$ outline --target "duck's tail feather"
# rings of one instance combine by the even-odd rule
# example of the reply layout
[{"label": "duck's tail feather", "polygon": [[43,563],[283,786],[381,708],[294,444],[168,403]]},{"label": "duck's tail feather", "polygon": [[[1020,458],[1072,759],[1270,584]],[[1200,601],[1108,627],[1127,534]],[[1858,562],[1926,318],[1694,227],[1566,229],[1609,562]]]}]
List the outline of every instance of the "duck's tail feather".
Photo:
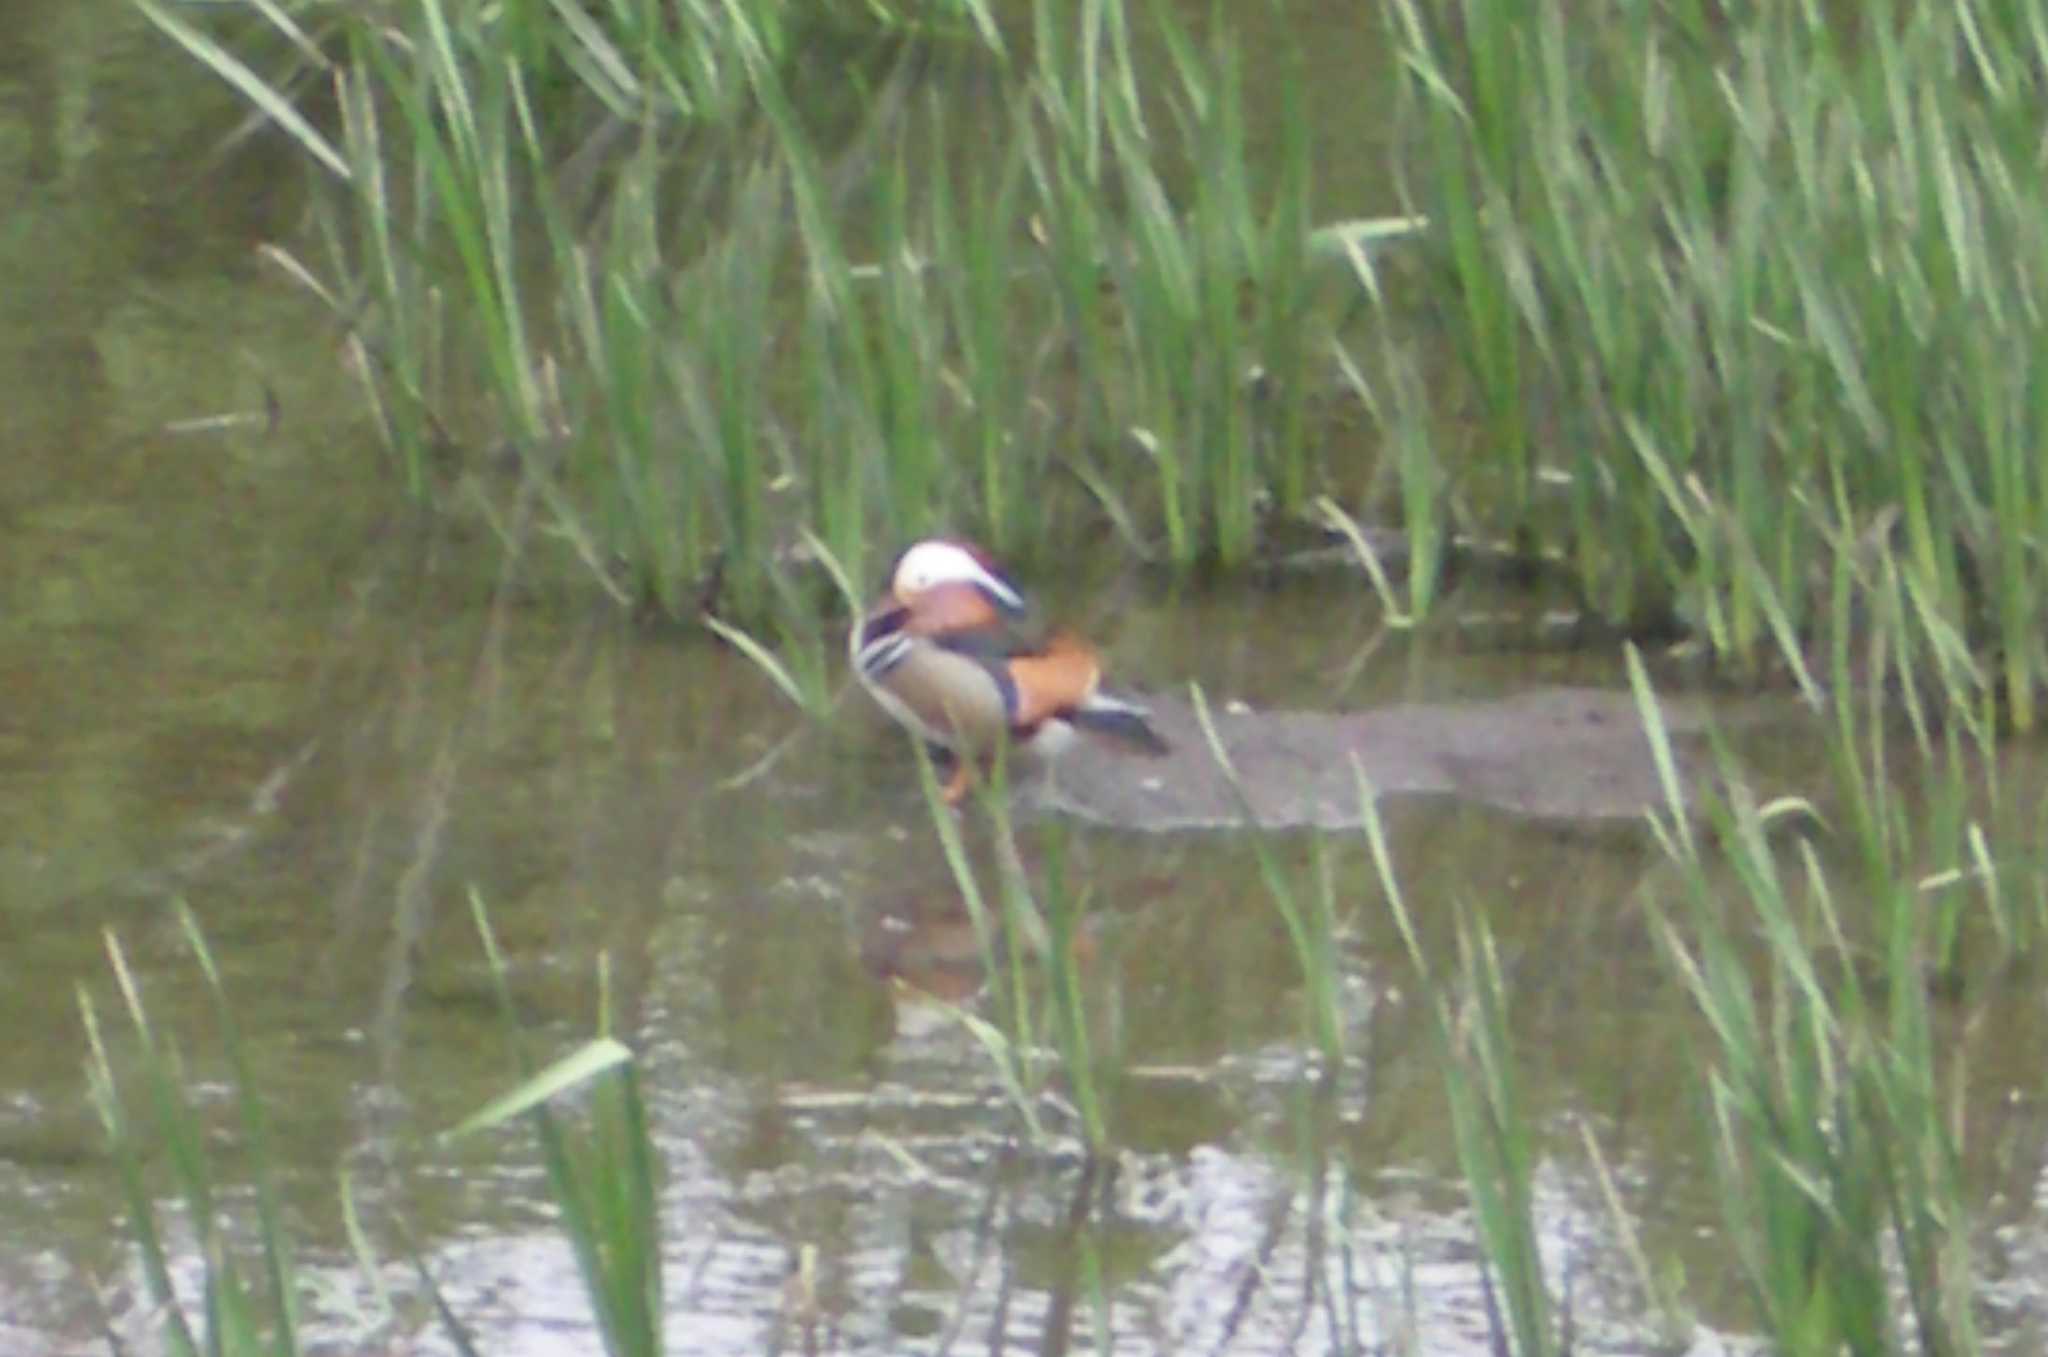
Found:
[{"label": "duck's tail feather", "polygon": [[1070,713],[1069,719],[1082,730],[1113,739],[1135,751],[1154,756],[1169,754],[1172,746],[1150,725],[1146,709],[1134,703],[1099,692]]}]

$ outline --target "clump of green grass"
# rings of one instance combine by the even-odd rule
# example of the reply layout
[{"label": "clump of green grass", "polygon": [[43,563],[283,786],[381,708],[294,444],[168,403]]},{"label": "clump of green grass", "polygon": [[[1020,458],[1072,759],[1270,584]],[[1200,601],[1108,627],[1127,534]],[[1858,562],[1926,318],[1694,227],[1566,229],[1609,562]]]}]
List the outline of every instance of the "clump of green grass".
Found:
[{"label": "clump of green grass", "polygon": [[1779,828],[1818,819],[1813,803],[1797,798],[1762,804],[1740,783],[1682,802],[1664,735],[1638,663],[1635,676],[1653,742],[1660,752],[1671,806],[1653,825],[1677,875],[1674,890],[1649,896],[1664,954],[1703,1018],[1707,1084],[1700,1094],[1729,1237],[1766,1334],[1786,1352],[1897,1351],[1911,1345],[1922,1351],[1977,1352],[1968,1213],[1962,1189],[1960,1127],[1950,1121],[1950,1086],[1963,1072],[1946,1068],[1936,1045],[1931,990],[1944,962],[1945,906],[1906,866],[1916,846],[1898,821],[1859,819],[1855,828],[1867,866],[1857,898],[1844,900],[1809,838],[1781,847]]},{"label": "clump of green grass", "polygon": [[[142,1096],[123,1090],[135,1081],[121,1078],[93,999],[81,986],[79,1004],[89,1048],[88,1083],[117,1169],[144,1280],[166,1346],[180,1356],[300,1353],[299,1285],[275,1179],[266,1114],[249,1076],[241,1036],[212,957],[188,908],[178,906],[179,927],[205,978],[235,1088],[238,1130],[247,1150],[255,1197],[257,1266],[252,1271],[231,1239],[220,1187],[205,1149],[205,1127],[191,1096],[185,1066],[177,1045],[159,1033],[149,1016],[140,985],[115,937],[106,937],[107,952],[128,1021]],[[144,1167],[160,1148],[203,1265],[196,1307],[175,1286],[165,1224]]]},{"label": "clump of green grass", "polygon": [[1109,1091],[1115,1079],[1114,1052],[1095,1040],[1083,971],[1085,896],[1070,888],[1063,829],[1049,824],[1039,837],[1040,869],[1034,874],[1025,865],[1008,805],[1006,761],[999,760],[992,776],[979,785],[973,804],[983,815],[996,869],[993,899],[976,872],[954,811],[943,801],[930,759],[918,746],[920,782],[940,846],[977,936],[994,1022],[960,1011],[958,1015],[991,1057],[1008,1100],[1032,1137],[1046,1136],[1039,1105],[1056,1074],[1075,1112],[1082,1142],[1091,1160],[1109,1153],[1114,1143]]},{"label": "clump of green grass", "polygon": [[1249,829],[1248,839],[1267,892],[1282,920],[1304,980],[1301,1019],[1304,1039],[1322,1060],[1321,1078],[1332,1081],[1342,1069],[1346,1053],[1335,877],[1328,848],[1320,834],[1309,839],[1312,888],[1301,889],[1282,864],[1274,841],[1259,823],[1252,801],[1218,732],[1204,693],[1197,686],[1190,690],[1197,719],[1213,758],[1223,773]]},{"label": "clump of green grass", "polygon": [[[1119,0],[1034,6],[1031,25],[1004,28],[981,3],[865,6],[879,74],[817,93],[806,59],[857,6],[695,5],[678,25],[659,6],[478,8],[435,1],[388,16],[318,6],[296,21],[251,0],[246,23],[209,30],[137,1],[300,145],[324,182],[325,259],[273,252],[333,304],[404,482],[414,493],[470,503],[509,464],[548,513],[551,541],[621,603],[755,624],[810,616],[824,593],[789,550],[805,528],[861,573],[875,543],[962,527],[1027,561],[1107,522],[1135,552],[1183,566],[1247,561],[1269,525],[1362,482],[1386,487],[1414,541],[1405,616],[1427,616],[1449,519],[1562,561],[1592,611],[1626,627],[1687,629],[1738,670],[1783,666],[1817,701],[1813,665],[1839,633],[1890,628],[1900,679],[1948,704],[2031,729],[2048,658],[2036,601],[2048,580],[2048,483],[2033,452],[2048,434],[2048,350],[2028,304],[2048,280],[2033,113],[2047,46],[2012,5],[1887,2],[1850,24],[1813,5],[1728,13],[1712,5],[1392,5],[1387,27],[1405,71],[1411,154],[1399,171],[1433,243],[1427,287],[1383,287],[1356,231],[1311,228],[1307,112],[1287,103],[1272,155],[1253,150],[1234,27],[1218,21],[1200,43],[1163,10],[1138,20]],[[1331,343],[1317,259],[1348,257],[1375,321],[1369,360]],[[913,60],[934,47],[956,53],[995,94],[985,118],[952,118]],[[1337,391],[1365,399],[1382,440],[1375,476],[1320,397]]]},{"label": "clump of green grass", "polygon": [[[1091,99],[1091,53],[1083,51],[1078,72],[1056,72],[1045,107],[1051,134],[1037,157],[1036,173],[1058,288],[1084,356],[1098,371],[1102,442],[1135,448],[1155,472],[1147,502],[1163,529],[1164,556],[1179,566],[1210,558],[1226,566],[1243,565],[1254,552],[1263,511],[1300,512],[1311,487],[1305,419],[1309,364],[1307,126],[1300,106],[1290,104],[1271,177],[1254,173],[1236,51],[1226,35],[1206,54],[1169,22],[1160,29],[1173,92],[1161,102],[1178,136],[1169,144],[1140,96],[1127,42],[1110,42],[1111,73]],[[1162,143],[1184,147],[1184,168],[1159,153]],[[1177,197],[1168,178],[1182,167],[1189,189]]]},{"label": "clump of green grass", "polygon": [[[130,1028],[132,1072],[122,1072],[91,996],[81,989],[79,999],[89,1051],[88,1077],[125,1197],[142,1274],[167,1350],[190,1357],[288,1356],[304,1350],[295,1250],[284,1220],[264,1105],[251,1080],[243,1040],[215,962],[191,911],[178,906],[180,930],[206,981],[235,1091],[237,1132],[245,1149],[255,1204],[254,1269],[240,1257],[181,1053],[152,1023],[138,979],[111,934],[106,948]],[[506,969],[479,902],[472,903],[524,1081],[448,1133],[451,1140],[525,1116],[536,1131],[565,1234],[574,1252],[610,1357],[653,1357],[662,1350],[657,1158],[629,1049],[607,1033],[541,1068],[519,1046]],[[177,1292],[165,1218],[145,1167],[160,1157],[165,1163],[202,1264],[197,1299]],[[390,1321],[392,1311],[343,1175],[344,1214],[351,1240]],[[462,1352],[476,1349],[421,1261],[420,1282],[450,1337]],[[588,1085],[589,1129],[579,1136],[550,1109],[550,1101]]]},{"label": "clump of green grass", "polygon": [[1077,1290],[1090,1301],[1096,1351],[1111,1352],[1109,1284],[1097,1230],[1090,1228],[1116,1164],[1115,1090],[1122,1074],[1121,1051],[1115,1040],[1103,1041],[1091,1015],[1101,1010],[1083,969],[1093,946],[1082,937],[1089,897],[1069,877],[1065,831],[1055,822],[1038,833],[1039,865],[1035,874],[1024,863],[1008,804],[1006,760],[999,757],[991,776],[981,782],[973,799],[994,850],[996,887],[993,900],[974,869],[954,811],[944,800],[923,744],[917,744],[920,782],[937,837],[976,934],[992,1019],[958,1006],[952,1014],[987,1053],[1008,1104],[1032,1141],[1044,1146],[1054,1138],[1042,1112],[1050,1104],[1070,1113],[1083,1156],[1066,1221],[1072,1248],[1063,1259],[1046,1322],[1048,1341],[1058,1347],[1071,1342],[1072,1306]]},{"label": "clump of green grass", "polygon": [[[1476,2],[1434,7],[1401,0],[1390,13],[1412,92],[1412,191],[1433,220],[1435,281],[1421,319],[1447,336],[1446,407],[1478,414],[1456,457],[1476,517],[1566,552],[1594,609],[1625,622],[1681,619],[1731,665],[1754,670],[1776,655],[1798,670],[1804,648],[1836,627],[1903,613],[1900,664],[1950,701],[1977,708],[1994,692],[2013,726],[2031,728],[2048,661],[2038,600],[2047,581],[2048,483],[2038,451],[2048,430],[2048,346],[2030,303],[2048,281],[2036,108],[2048,50],[2026,8],[1975,0],[1934,6],[1893,0],[1846,13],[1830,6],[1581,5],[1545,0],[1526,11]],[[1836,579],[1850,591],[1846,614],[1828,604]]]},{"label": "clump of green grass", "polygon": [[1490,928],[1461,901],[1457,907],[1457,969],[1449,975],[1434,964],[1422,944],[1402,891],[1375,796],[1361,776],[1359,788],[1363,819],[1379,881],[1417,975],[1417,988],[1431,1006],[1434,1038],[1443,1058],[1443,1076],[1462,1174],[1471,1197],[1479,1244],[1505,1300],[1505,1325],[1495,1314],[1497,1348],[1529,1357],[1569,1351],[1543,1271],[1534,1212],[1534,1175],[1538,1160],[1536,1128],[1522,1098],[1509,1031],[1508,996]]},{"label": "clump of green grass", "polygon": [[[2029,804],[2017,818],[2001,806],[1994,747],[1972,743],[1961,725],[1918,732],[1887,710],[1881,693],[1836,692],[1834,754],[1812,795],[1759,799],[1725,755],[1719,783],[1683,782],[1639,656],[1630,651],[1631,673],[1667,802],[1649,823],[1669,865],[1645,890],[1649,920],[1670,976],[1699,1014],[1696,1085],[1704,1161],[1714,1165],[1725,1235],[1752,1307],[1746,1323],[1779,1351],[1805,1353],[1980,1350],[1960,1108],[1968,1070],[1942,1039],[1942,1005],[1992,983],[2039,942],[2032,858],[2003,856],[1992,845],[2021,843],[2038,812]],[[1480,1246],[1499,1292],[1501,1350],[1534,1353],[1570,1350],[1570,1323],[1543,1278],[1533,1187],[1544,1135],[1520,1090],[1504,970],[1484,920],[1456,901],[1455,964],[1440,964],[1425,951],[1370,791],[1362,787],[1364,825],[1382,889],[1413,962],[1443,1060],[1443,1080]],[[1609,1186],[1625,1248],[1664,1324],[1684,1327],[1689,1303],[1644,1255]]]},{"label": "clump of green grass", "polygon": [[[472,895],[472,915],[484,947],[523,1082],[451,1130],[444,1139],[458,1138],[524,1117],[535,1130],[564,1233],[572,1247],[609,1357],[657,1357],[662,1350],[663,1293],[660,1248],[659,1167],[631,1050],[604,1029],[596,1039],[542,1067],[535,1066],[519,1041],[518,1022],[506,968],[480,899]],[[574,1134],[550,1106],[552,1100],[587,1086],[588,1130]],[[601,1029],[610,1022],[608,970],[599,988]]]},{"label": "clump of green grass", "polygon": [[[202,31],[151,0],[137,0],[156,22],[243,93],[318,166],[322,253],[281,246],[270,255],[328,301],[345,331],[375,419],[408,490],[445,503],[490,502],[509,470],[548,517],[544,536],[622,603],[682,616],[705,610],[746,625],[811,615],[823,593],[790,552],[803,529],[860,573],[875,541],[901,541],[949,524],[1028,561],[1108,521],[1136,552],[1182,564],[1247,561],[1270,516],[1300,514],[1332,477],[1314,398],[1336,375],[1317,336],[1306,112],[1290,103],[1275,157],[1254,150],[1232,29],[1198,45],[1165,10],[1147,16],[1148,48],[1121,0],[1036,6],[1029,29],[1001,28],[983,3],[867,6],[869,62],[908,41],[900,61],[827,90],[797,78],[849,8],[691,4],[689,22],[665,23],[656,5],[629,2],[594,16],[563,5],[495,11],[437,0],[388,16],[336,5],[293,20],[262,3]],[[942,47],[994,90],[984,117],[958,118],[912,57]]]}]

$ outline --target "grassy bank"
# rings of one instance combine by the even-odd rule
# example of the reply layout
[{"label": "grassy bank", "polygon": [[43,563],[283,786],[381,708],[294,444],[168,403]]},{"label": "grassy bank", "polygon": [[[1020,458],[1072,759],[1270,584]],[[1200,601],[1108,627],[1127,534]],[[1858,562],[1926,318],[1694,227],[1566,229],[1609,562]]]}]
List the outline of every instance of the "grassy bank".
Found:
[{"label": "grassy bank", "polygon": [[1618,619],[1677,619],[1735,666],[1811,662],[1838,647],[1870,645],[1869,668],[1938,693],[1956,710],[2033,725],[2043,670],[2044,401],[2048,340],[2038,309],[2048,273],[2036,112],[2048,57],[2039,23],[2026,7],[1994,3],[1771,6],[1737,14],[1712,3],[1584,8],[1546,0],[1528,13],[1485,4],[1395,6],[1402,56],[1414,74],[1419,143],[1409,174],[1436,221],[1437,279],[1423,312],[1453,353],[1441,395],[1471,418],[1454,461],[1472,467],[1507,526],[1564,552],[1593,607]]},{"label": "grassy bank", "polygon": [[727,614],[758,621],[790,589],[807,616],[817,585],[790,565],[798,528],[808,528],[857,571],[880,549],[945,523],[1025,558],[1114,525],[1135,552],[1181,564],[1246,561],[1267,511],[1298,512],[1320,484],[1309,409],[1322,359],[1308,304],[1307,165],[1298,115],[1271,158],[1251,153],[1231,36],[1200,47],[1170,27],[1142,84],[1122,4],[1037,5],[1029,29],[1000,29],[974,5],[897,7],[852,24],[830,7],[621,5],[572,22],[560,7],[423,4],[393,15],[314,7],[300,44],[255,20],[198,30],[153,3],[148,12],[286,127],[317,170],[318,245],[292,242],[278,259],[330,299],[352,342],[379,433],[409,490],[440,498],[492,465],[517,464],[580,558],[618,599],[684,615],[710,595]]},{"label": "grassy bank", "polygon": [[1405,529],[1420,550],[1401,607],[1426,616],[1453,532],[1506,541],[1561,568],[1588,614],[1640,634],[1687,634],[1738,671],[1783,670],[1814,692],[1853,645],[1857,680],[1906,682],[1968,717],[2031,728],[2047,659],[2039,614],[2048,501],[2040,460],[2048,244],[2034,129],[2045,51],[2023,8],[1989,2],[1777,7],[1738,19],[1714,5],[1399,5],[1343,34],[1399,107],[1401,149],[1384,168],[1428,230],[1389,278],[1369,224],[1312,222],[1311,132],[1301,99],[1282,99],[1273,126],[1248,127],[1240,44],[1288,42],[1283,22],[1210,23],[1199,41],[1165,13],[1105,0],[1035,5],[1028,26],[976,6],[614,5],[598,11],[430,2],[386,14],[311,5],[292,28],[250,13],[200,30],[154,0],[138,2],[244,92],[307,153],[320,229],[272,256],[332,301],[391,461],[412,493],[449,502],[502,499],[502,471],[515,467],[573,558],[619,603],[804,629],[831,592],[805,564],[804,529],[864,579],[879,551],[940,525],[972,533],[1026,564],[1108,531],[1133,555],[1182,568],[1243,566],[1287,524],[1349,516]]}]

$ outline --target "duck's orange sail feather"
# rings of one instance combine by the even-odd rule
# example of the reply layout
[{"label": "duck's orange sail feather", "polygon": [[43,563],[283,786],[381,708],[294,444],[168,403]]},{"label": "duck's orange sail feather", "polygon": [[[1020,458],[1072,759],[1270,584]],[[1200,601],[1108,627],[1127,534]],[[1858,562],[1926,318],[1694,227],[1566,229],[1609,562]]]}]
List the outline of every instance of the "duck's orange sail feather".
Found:
[{"label": "duck's orange sail feather", "polygon": [[1100,681],[1101,665],[1093,649],[1070,632],[1054,632],[1041,652],[1014,656],[1009,660],[1009,673],[1017,694],[1017,709],[1012,723],[1018,727],[1030,727],[1073,710],[1094,695]]}]

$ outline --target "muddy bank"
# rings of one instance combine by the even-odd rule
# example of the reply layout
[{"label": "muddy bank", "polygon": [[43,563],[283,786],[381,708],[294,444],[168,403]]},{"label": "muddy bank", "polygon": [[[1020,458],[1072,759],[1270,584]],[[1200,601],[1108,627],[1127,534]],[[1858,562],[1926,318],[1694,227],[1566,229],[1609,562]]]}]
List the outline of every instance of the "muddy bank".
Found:
[{"label": "muddy bank", "polygon": [[[1347,828],[1360,823],[1356,767],[1380,796],[1450,796],[1544,819],[1600,821],[1634,817],[1666,801],[1633,699],[1625,690],[1545,689],[1494,702],[1399,704],[1349,714],[1211,707],[1217,731],[1243,782],[1258,824],[1276,828]],[[1148,698],[1157,726],[1174,747],[1160,759],[1133,759],[1086,741],[1066,755],[1033,795],[1043,808],[1114,827],[1156,831],[1242,827],[1245,813],[1209,748],[1190,702],[1179,695]],[[1663,708],[1684,784],[1691,785],[1701,767],[1694,739],[1708,724],[1705,705],[1668,701]]]}]

